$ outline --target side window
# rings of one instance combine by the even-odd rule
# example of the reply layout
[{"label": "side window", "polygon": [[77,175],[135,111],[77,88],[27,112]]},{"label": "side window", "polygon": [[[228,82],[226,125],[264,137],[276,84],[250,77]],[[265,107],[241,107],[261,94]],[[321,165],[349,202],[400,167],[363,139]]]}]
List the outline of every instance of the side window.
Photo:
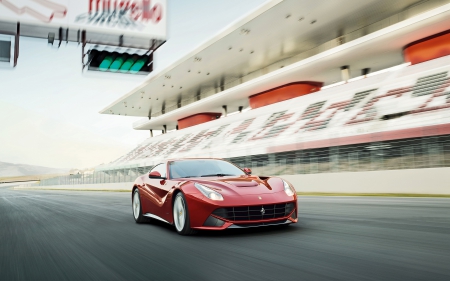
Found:
[{"label": "side window", "polygon": [[159,164],[155,166],[150,172],[154,171],[158,171],[161,175],[161,177],[166,177],[166,165],[164,164]]}]

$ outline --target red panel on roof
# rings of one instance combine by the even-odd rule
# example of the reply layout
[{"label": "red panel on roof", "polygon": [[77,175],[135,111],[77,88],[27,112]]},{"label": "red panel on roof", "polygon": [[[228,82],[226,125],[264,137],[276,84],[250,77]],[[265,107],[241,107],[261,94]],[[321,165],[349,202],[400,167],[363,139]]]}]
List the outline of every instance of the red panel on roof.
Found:
[{"label": "red panel on roof", "polygon": [[211,121],[217,119],[221,116],[221,113],[201,113],[193,115],[178,120],[178,129],[182,129],[200,124]]},{"label": "red panel on roof", "polygon": [[249,102],[252,109],[258,108],[264,106],[279,102],[315,92],[320,90],[323,84],[324,83],[318,82],[314,82],[307,81],[303,82],[297,82],[288,84],[253,95],[249,97]]},{"label": "red panel on roof", "polygon": [[409,44],[404,47],[404,56],[406,62],[411,62],[412,65],[434,59],[445,56],[450,55],[450,30],[444,32],[413,42]]}]

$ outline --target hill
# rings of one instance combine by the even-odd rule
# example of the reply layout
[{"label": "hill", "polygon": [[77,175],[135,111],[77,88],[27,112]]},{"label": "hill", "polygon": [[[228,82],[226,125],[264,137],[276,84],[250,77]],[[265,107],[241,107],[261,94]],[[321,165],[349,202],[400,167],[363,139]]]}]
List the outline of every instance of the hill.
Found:
[{"label": "hill", "polygon": [[22,164],[17,164],[4,162],[0,162],[0,177],[16,177],[36,175],[59,174],[68,172],[68,169],[60,169],[38,166]]}]

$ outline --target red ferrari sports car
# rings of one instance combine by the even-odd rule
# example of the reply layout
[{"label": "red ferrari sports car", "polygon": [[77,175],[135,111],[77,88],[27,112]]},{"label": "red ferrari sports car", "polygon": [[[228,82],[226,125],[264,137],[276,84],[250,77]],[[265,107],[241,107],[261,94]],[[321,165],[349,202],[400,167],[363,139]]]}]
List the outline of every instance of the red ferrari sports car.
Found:
[{"label": "red ferrari sports car", "polygon": [[149,173],[137,178],[132,189],[132,208],[135,221],[140,223],[155,219],[174,225],[177,232],[182,235],[189,235],[200,229],[207,230],[223,230],[229,228],[240,228],[288,224],[297,222],[297,195],[292,185],[283,179],[276,177],[266,177],[251,175],[251,170],[247,168],[242,169],[231,163],[220,159],[175,159],[168,160],[153,167]]}]

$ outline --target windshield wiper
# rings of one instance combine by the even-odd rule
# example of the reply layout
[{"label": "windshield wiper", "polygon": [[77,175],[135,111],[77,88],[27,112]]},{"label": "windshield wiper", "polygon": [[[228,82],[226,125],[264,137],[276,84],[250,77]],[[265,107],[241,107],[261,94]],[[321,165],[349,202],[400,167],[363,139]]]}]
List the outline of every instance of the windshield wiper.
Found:
[{"label": "windshield wiper", "polygon": [[224,176],[236,176],[233,174],[222,174],[218,173],[220,174],[215,174],[203,175],[200,177],[204,177],[217,176],[221,177]]}]

